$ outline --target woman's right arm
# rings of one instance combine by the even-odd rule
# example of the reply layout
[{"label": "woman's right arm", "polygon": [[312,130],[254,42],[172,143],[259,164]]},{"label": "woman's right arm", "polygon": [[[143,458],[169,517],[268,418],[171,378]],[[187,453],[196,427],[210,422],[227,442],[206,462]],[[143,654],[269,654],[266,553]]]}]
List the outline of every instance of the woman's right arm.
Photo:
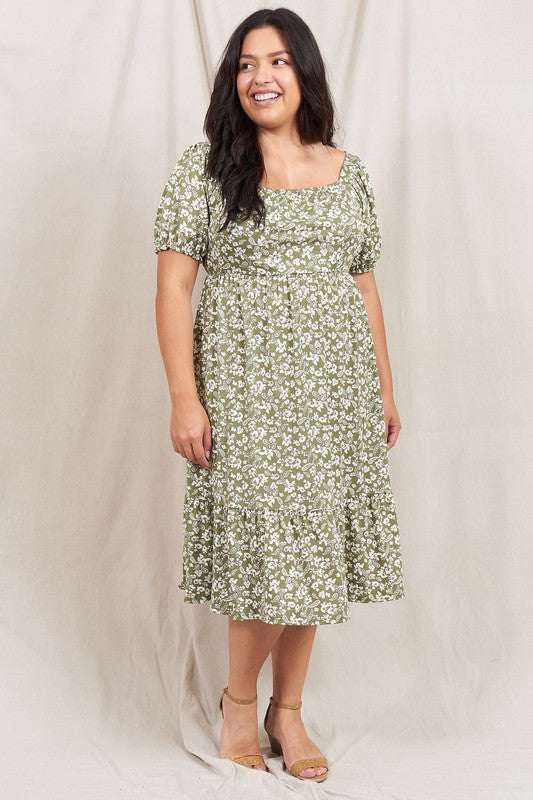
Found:
[{"label": "woman's right arm", "polygon": [[157,334],[168,383],[172,407],[170,425],[170,434],[174,449],[185,458],[206,468],[212,468],[209,460],[211,448],[211,427],[208,415],[199,399],[195,381],[193,355],[193,318],[191,298],[198,271],[199,262],[190,256],[171,249],[159,251],[157,258],[157,289],[155,303]]}]

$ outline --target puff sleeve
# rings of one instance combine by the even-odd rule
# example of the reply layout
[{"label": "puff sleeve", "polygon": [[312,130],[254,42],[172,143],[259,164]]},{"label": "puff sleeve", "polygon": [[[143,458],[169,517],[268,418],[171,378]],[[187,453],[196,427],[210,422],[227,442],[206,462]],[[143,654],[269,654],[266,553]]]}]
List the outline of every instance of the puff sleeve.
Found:
[{"label": "puff sleeve", "polygon": [[368,272],[373,269],[381,253],[382,239],[377,216],[373,187],[367,170],[363,162],[359,158],[356,170],[356,188],[360,196],[363,224],[363,238],[361,246],[353,261],[349,271],[353,274]]},{"label": "puff sleeve", "polygon": [[208,230],[209,212],[204,172],[206,152],[205,142],[198,142],[188,146],[181,154],[165,186],[157,209],[154,227],[154,242],[156,254],[161,250],[172,249],[190,256],[199,261],[204,261],[207,253],[208,245]]}]

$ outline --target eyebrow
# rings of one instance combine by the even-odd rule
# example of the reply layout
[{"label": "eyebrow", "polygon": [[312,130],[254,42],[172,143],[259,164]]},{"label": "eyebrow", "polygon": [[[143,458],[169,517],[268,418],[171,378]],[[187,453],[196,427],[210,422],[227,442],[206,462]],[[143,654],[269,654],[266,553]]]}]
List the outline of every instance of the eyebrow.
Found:
[{"label": "eyebrow", "polygon": [[[278,51],[272,52],[267,54],[267,57],[270,57],[284,53],[290,55],[290,51],[284,50],[280,50]],[[255,54],[245,53],[240,54],[240,58],[246,57],[255,58]]]}]

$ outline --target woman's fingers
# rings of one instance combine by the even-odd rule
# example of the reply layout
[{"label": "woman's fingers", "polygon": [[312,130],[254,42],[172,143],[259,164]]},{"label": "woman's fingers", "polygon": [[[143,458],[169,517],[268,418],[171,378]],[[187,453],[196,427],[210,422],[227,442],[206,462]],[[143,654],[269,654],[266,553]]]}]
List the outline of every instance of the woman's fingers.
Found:
[{"label": "woman's fingers", "polygon": [[205,468],[209,469],[211,465],[206,456],[203,441],[203,436],[194,439],[191,444],[194,456],[193,460]]}]

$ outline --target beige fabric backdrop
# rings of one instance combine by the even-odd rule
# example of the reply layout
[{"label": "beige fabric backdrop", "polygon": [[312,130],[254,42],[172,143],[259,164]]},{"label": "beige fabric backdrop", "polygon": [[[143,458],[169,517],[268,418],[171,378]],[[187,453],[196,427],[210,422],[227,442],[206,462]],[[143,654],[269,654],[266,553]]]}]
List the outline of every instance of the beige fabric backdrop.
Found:
[{"label": "beige fabric backdrop", "polygon": [[[177,585],[180,570],[185,463],[172,449],[168,429],[170,405],[155,330],[154,302],[156,265],[151,233],[157,202],[179,151],[200,138],[215,65],[232,29],[260,4],[249,2],[70,3],[53,1],[3,5],[3,297],[1,645],[2,795],[11,800],[72,800],[124,798],[249,798],[330,797],[363,800],[521,800],[531,796],[532,729],[531,514],[531,236],[531,3],[486,1],[286,2],[312,26],[325,58],[342,125],[336,143],[363,157],[373,179],[384,242],[375,274],[381,293],[402,433],[389,455],[402,538],[407,595],[401,602],[352,606],[351,622],[319,629],[304,695],[303,718],[332,763],[326,784],[302,784],[281,771],[279,759],[268,758],[275,775],[259,775],[216,757],[221,718],[216,702],[227,677],[226,620],[205,606],[184,606]],[[268,661],[260,677],[259,710],[262,717],[270,690]],[[194,298],[196,304],[204,275],[201,268]]]}]

